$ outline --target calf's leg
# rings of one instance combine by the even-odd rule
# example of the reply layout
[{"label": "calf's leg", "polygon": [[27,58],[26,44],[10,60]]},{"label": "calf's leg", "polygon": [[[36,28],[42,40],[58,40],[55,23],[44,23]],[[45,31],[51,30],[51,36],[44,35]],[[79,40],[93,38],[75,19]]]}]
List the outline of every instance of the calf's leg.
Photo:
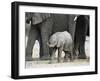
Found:
[{"label": "calf's leg", "polygon": [[61,62],[61,56],[63,49],[63,47],[59,47],[58,50],[58,63]]}]

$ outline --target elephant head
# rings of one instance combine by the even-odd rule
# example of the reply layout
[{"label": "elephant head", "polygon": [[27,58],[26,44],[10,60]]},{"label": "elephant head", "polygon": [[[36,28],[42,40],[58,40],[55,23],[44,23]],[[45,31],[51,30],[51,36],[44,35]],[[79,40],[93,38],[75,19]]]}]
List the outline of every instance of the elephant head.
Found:
[{"label": "elephant head", "polygon": [[50,47],[55,47],[56,46],[58,48],[62,46],[63,44],[64,43],[59,40],[55,40],[57,41],[53,41],[52,43],[48,42],[50,43],[47,42],[47,45]]},{"label": "elephant head", "polygon": [[[58,32],[52,35],[49,40],[49,42],[47,44],[49,47],[55,47],[56,46],[58,48],[61,47],[64,44],[64,40],[61,39],[65,39],[63,38],[64,37],[63,34],[61,32]],[[61,36],[61,34],[63,35]],[[60,35],[60,36],[59,35]]]},{"label": "elephant head", "polygon": [[53,37],[52,35],[47,43],[48,46],[51,47],[55,47],[57,43],[57,39],[55,35],[53,35]]}]

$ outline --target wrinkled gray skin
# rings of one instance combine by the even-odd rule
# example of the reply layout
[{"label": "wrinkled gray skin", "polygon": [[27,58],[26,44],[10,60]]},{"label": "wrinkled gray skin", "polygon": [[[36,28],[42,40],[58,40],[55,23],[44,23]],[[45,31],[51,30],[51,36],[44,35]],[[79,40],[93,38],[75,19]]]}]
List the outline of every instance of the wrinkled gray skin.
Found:
[{"label": "wrinkled gray skin", "polygon": [[64,61],[68,61],[69,57],[72,62],[73,58],[73,43],[72,38],[70,34],[71,33],[69,33],[66,31],[62,32],[58,32],[53,34],[50,38],[47,44],[51,49],[52,47],[51,60],[51,64],[53,62],[56,50],[58,49],[58,62],[61,62],[61,56],[63,50],[65,53]]},{"label": "wrinkled gray skin", "polygon": [[81,15],[77,17],[76,22],[76,27],[74,39],[74,50],[73,48],[74,56],[75,58],[84,59],[88,58],[86,57],[85,48],[85,42],[87,33],[89,26],[89,16],[85,15]]}]

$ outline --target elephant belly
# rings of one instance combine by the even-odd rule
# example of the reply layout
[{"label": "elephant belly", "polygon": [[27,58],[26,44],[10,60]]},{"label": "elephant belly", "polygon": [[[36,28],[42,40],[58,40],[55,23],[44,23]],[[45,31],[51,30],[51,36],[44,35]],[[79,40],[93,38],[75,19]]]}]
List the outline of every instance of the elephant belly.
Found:
[{"label": "elephant belly", "polygon": [[68,22],[67,24],[68,20],[68,19],[66,15],[58,14],[53,14],[52,18],[53,17],[54,24],[53,22],[53,33],[58,32],[66,31],[68,28],[67,29],[68,25]]}]

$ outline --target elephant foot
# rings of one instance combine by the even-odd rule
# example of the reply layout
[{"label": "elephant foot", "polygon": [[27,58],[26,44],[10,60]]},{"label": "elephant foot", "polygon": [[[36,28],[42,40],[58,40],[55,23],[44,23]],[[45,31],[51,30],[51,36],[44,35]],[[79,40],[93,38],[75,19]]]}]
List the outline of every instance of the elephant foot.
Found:
[{"label": "elephant foot", "polygon": [[78,59],[87,59],[87,56],[85,55],[78,55]]},{"label": "elephant foot", "polygon": [[40,60],[50,60],[50,56],[42,56],[41,58],[40,56]]},{"label": "elephant foot", "polygon": [[28,61],[32,61],[33,60],[32,56],[26,56],[25,60]]},{"label": "elephant foot", "polygon": [[77,57],[79,56],[75,55],[73,56],[73,60],[75,60],[79,58]]},{"label": "elephant foot", "polygon": [[62,59],[61,61],[58,61],[58,63],[63,63]]},{"label": "elephant foot", "polygon": [[64,58],[63,62],[69,62],[69,58],[66,56],[64,56]]},{"label": "elephant foot", "polygon": [[50,64],[52,64],[56,62],[54,60],[50,60],[49,63]]},{"label": "elephant foot", "polygon": [[69,59],[64,59],[63,62],[69,62]]},{"label": "elephant foot", "polygon": [[73,62],[74,60],[74,58],[72,58],[71,57],[70,62]]},{"label": "elephant foot", "polygon": [[58,63],[63,63],[63,60],[62,59],[58,59]]},{"label": "elephant foot", "polygon": [[63,63],[64,62],[73,62],[75,60],[73,59],[64,59]]}]

